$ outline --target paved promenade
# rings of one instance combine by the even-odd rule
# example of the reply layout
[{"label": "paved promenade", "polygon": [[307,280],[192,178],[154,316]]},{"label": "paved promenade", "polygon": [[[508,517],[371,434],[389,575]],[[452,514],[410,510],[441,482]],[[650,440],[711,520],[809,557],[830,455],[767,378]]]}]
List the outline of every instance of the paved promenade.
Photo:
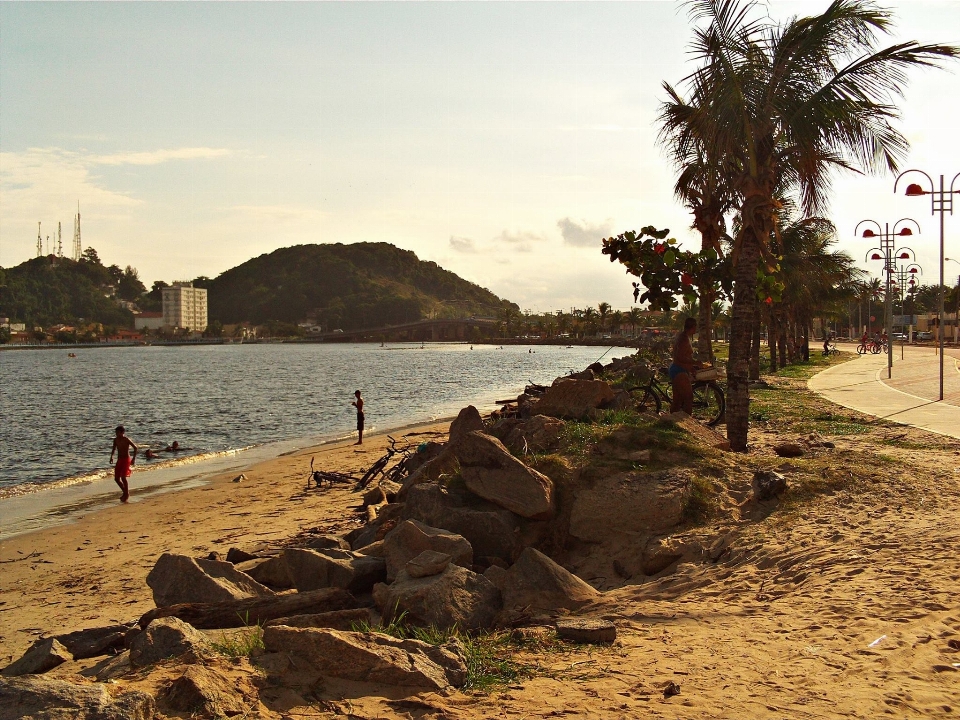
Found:
[{"label": "paved promenade", "polygon": [[840,405],[901,424],[913,426],[944,435],[960,438],[960,350],[947,348],[944,370],[944,402],[937,402],[939,391],[939,359],[933,347],[904,347],[904,360],[900,360],[900,347],[894,347],[893,378],[887,379],[886,354],[863,356],[830,368],[814,376],[807,382],[811,390]]}]

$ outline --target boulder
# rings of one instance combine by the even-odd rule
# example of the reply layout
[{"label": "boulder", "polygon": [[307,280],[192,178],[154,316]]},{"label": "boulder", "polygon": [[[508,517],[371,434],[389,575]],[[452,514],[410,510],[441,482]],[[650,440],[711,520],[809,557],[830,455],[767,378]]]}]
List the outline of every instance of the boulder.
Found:
[{"label": "boulder", "polygon": [[501,599],[499,590],[485,577],[457,565],[449,564],[440,574],[417,578],[411,577],[405,570],[400,572],[394,583],[388,586],[378,585],[374,591],[374,599],[386,623],[403,615],[405,621],[417,625],[447,628],[455,626],[464,630],[491,627],[501,607]]},{"label": "boulder", "polygon": [[504,436],[498,435],[505,446],[515,453],[540,453],[556,449],[564,428],[564,423],[556,418],[542,415],[535,415],[528,420],[522,421],[513,421],[513,426]]},{"label": "boulder", "polygon": [[206,636],[192,626],[175,617],[166,617],[154,620],[139,634],[132,640],[130,650],[130,662],[133,667],[143,667],[171,657],[177,657],[189,653],[195,656],[200,656],[207,650],[209,645]]},{"label": "boulder", "polygon": [[302,544],[304,548],[316,550],[331,549],[336,549],[351,550],[350,544],[344,538],[333,535],[326,534],[312,537]]},{"label": "boulder", "polygon": [[139,691],[123,692],[114,697],[109,694],[104,684],[76,684],[62,680],[42,677],[0,678],[0,720],[153,720],[155,713],[155,704],[152,695]]},{"label": "boulder", "polygon": [[542,396],[533,410],[534,414],[566,419],[586,419],[592,411],[614,400],[614,393],[609,384],[603,381],[592,380],[559,379]]},{"label": "boulder", "polygon": [[214,669],[197,665],[190,665],[183,674],[159,694],[159,700],[169,708],[175,711],[191,713],[200,713],[209,717],[218,717],[238,715],[249,709],[250,704],[230,679]]},{"label": "boulder", "polygon": [[392,581],[408,562],[425,551],[430,550],[450,555],[454,563],[469,568],[473,563],[473,549],[470,543],[460,535],[447,530],[431,527],[415,520],[405,520],[386,535],[383,541],[384,555],[386,562],[386,577],[388,582]]},{"label": "boulder", "polygon": [[644,533],[656,534],[668,530],[681,522],[688,483],[686,479],[671,473],[647,473],[632,471],[625,473],[595,477],[590,487],[580,487],[571,507],[569,532],[573,537],[590,542],[603,542],[610,539],[611,534],[622,533],[633,535]]},{"label": "boulder", "polygon": [[797,443],[788,442],[776,445],[773,449],[776,454],[781,457],[792,458],[802,457],[805,453],[805,449]]},{"label": "boulder", "polygon": [[519,534],[518,519],[514,514],[491,503],[474,503],[468,506],[466,497],[442,488],[435,482],[411,487],[402,515],[403,519],[415,519],[429,526],[444,528],[462,536],[470,543],[475,556],[489,556],[498,557],[511,563],[519,551]]},{"label": "boulder", "polygon": [[446,443],[441,443],[429,441],[420,445],[417,449],[417,451],[403,460],[404,469],[408,476],[413,474],[423,465],[441,454],[446,447]]},{"label": "boulder", "polygon": [[549,612],[559,609],[575,610],[599,598],[601,594],[588,584],[533,548],[528,547],[520,555],[517,561],[500,579],[500,587],[505,611],[510,612],[544,611]]},{"label": "boulder", "polygon": [[235,569],[232,563],[191,558],[187,556],[163,553],[147,576],[147,584],[152,589],[155,604],[160,607],[181,603],[202,602],[215,602],[267,595],[273,595],[272,591],[249,576]]},{"label": "boulder", "polygon": [[476,407],[470,405],[460,411],[457,417],[451,424],[449,431],[449,440],[448,445],[452,448],[456,448],[459,442],[472,432],[477,431],[484,431],[485,427],[484,421]]},{"label": "boulder", "polygon": [[53,637],[35,641],[27,651],[16,661],[4,668],[0,674],[7,677],[14,677],[24,675],[40,674],[52,669],[73,658],[65,646]]},{"label": "boulder", "polygon": [[461,439],[456,450],[464,483],[471,492],[522,517],[534,519],[547,519],[552,516],[554,508],[554,490],[552,481],[546,476],[529,467],[512,455],[499,440],[480,432],[471,432]]},{"label": "boulder", "polygon": [[774,471],[766,470],[755,471],[753,478],[752,485],[755,500],[762,501],[774,498],[785,492],[788,486],[787,479],[782,475]]},{"label": "boulder", "polygon": [[430,550],[426,550],[416,557],[407,562],[403,569],[410,578],[421,578],[436,575],[442,573],[453,559],[450,554]]},{"label": "boulder", "polygon": [[102,627],[92,628],[55,636],[57,640],[65,646],[75,660],[95,657],[109,653],[114,650],[122,649],[125,645],[125,637],[132,627],[125,625],[111,625]]},{"label": "boulder", "polygon": [[235,565],[244,562],[256,559],[257,556],[236,547],[229,548],[225,558],[227,562]]},{"label": "boulder", "polygon": [[422,484],[435,482],[443,476],[453,474],[458,468],[457,460],[450,445],[446,445],[437,456],[422,464],[405,479],[397,495],[397,502],[405,502],[411,487]]},{"label": "boulder", "polygon": [[269,652],[283,653],[301,659],[323,676],[402,687],[413,687],[436,691],[444,690],[450,686],[459,687],[465,683],[467,671],[462,649],[456,641],[438,647],[416,640],[402,640],[378,633],[364,633],[312,628],[298,628],[283,626],[269,626],[264,629],[264,645]]},{"label": "boulder", "polygon": [[254,561],[249,567],[245,564],[242,568],[248,575],[261,584],[276,590],[285,590],[293,587],[293,582],[287,564],[281,556],[277,556],[261,561]]},{"label": "boulder", "polygon": [[636,404],[633,398],[629,392],[625,390],[619,390],[614,393],[613,399],[603,405],[603,409],[620,410],[632,409]]},{"label": "boulder", "polygon": [[373,585],[386,579],[386,564],[384,559],[351,551],[332,549],[317,551],[293,548],[286,549],[282,556],[294,585],[299,592],[331,587],[342,588],[352,593],[361,593],[369,591]]},{"label": "boulder", "polygon": [[617,634],[616,626],[611,621],[574,618],[557,620],[556,627],[558,636],[573,642],[595,644],[607,644],[612,643],[616,640]]},{"label": "boulder", "polygon": [[281,625],[293,627],[313,627],[343,630],[353,630],[366,624],[371,626],[374,622],[371,610],[367,608],[358,608],[312,614],[307,614],[278,618],[268,621],[264,626]]}]

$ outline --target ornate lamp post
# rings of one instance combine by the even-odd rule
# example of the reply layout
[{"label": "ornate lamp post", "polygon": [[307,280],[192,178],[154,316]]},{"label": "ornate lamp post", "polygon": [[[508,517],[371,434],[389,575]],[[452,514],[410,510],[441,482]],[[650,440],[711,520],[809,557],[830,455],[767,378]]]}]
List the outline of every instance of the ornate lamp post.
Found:
[{"label": "ornate lamp post", "polygon": [[[906,294],[916,286],[916,281],[915,276],[918,274],[922,275],[922,267],[915,263],[911,263],[908,265],[901,264],[896,271],[896,280],[894,284],[899,296],[901,305],[901,318],[905,317],[905,300]],[[906,338],[905,334],[901,333],[901,359],[904,360],[904,342]]]},{"label": "ornate lamp post", "polygon": [[873,248],[867,252],[866,260],[883,260],[886,277],[885,304],[885,329],[888,341],[887,360],[888,378],[892,378],[892,364],[893,360],[890,345],[892,341],[892,286],[894,282],[893,277],[897,271],[896,263],[899,259],[912,260],[915,256],[912,249],[904,247],[896,249],[896,237],[909,237],[913,235],[913,230],[908,226],[900,227],[904,223],[913,223],[918,234],[920,233],[919,225],[913,220],[909,218],[903,218],[895,223],[891,231],[889,223],[885,223],[883,228],[874,220],[863,220],[855,227],[855,235],[863,224],[872,225],[876,230],[869,226],[863,230],[862,237],[867,238],[880,238],[880,248]]},{"label": "ornate lamp post", "polygon": [[906,174],[917,173],[926,178],[929,184],[929,190],[925,190],[920,184],[908,184],[905,193],[909,197],[927,195],[931,196],[931,214],[940,214],[940,277],[939,300],[939,327],[940,383],[939,400],[943,401],[944,369],[944,359],[943,355],[944,347],[944,262],[945,256],[944,233],[944,217],[945,213],[953,214],[953,195],[960,194],[960,189],[954,189],[954,185],[960,176],[959,172],[951,181],[949,190],[945,189],[944,175],[939,175],[939,190],[935,188],[933,180],[926,172],[916,169],[911,169],[903,172],[896,178],[894,192],[896,193],[899,182]]}]

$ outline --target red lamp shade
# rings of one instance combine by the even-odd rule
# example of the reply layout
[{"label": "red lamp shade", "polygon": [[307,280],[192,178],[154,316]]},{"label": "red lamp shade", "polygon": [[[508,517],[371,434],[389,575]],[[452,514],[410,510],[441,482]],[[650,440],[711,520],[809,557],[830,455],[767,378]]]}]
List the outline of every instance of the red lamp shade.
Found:
[{"label": "red lamp shade", "polygon": [[918,273],[917,272],[917,268],[910,268],[909,272],[912,274]]},{"label": "red lamp shade", "polygon": [[915,279],[911,278],[910,282],[909,280],[909,285],[913,287],[916,283]]},{"label": "red lamp shade", "polygon": [[920,185],[916,184],[909,184],[906,190],[906,196],[921,196],[925,194],[925,192]]},{"label": "red lamp shade", "polygon": [[898,234],[901,236],[912,236],[912,229],[908,227],[904,227]]},{"label": "red lamp shade", "polygon": [[899,256],[900,259],[909,259],[910,256],[908,252],[904,251]]},{"label": "red lamp shade", "polygon": [[872,229],[868,228],[863,231],[862,236],[866,238],[871,238],[876,237],[876,234]]},{"label": "red lamp shade", "polygon": [[871,256],[871,260],[881,260],[882,258],[880,254],[878,253],[873,253]]}]

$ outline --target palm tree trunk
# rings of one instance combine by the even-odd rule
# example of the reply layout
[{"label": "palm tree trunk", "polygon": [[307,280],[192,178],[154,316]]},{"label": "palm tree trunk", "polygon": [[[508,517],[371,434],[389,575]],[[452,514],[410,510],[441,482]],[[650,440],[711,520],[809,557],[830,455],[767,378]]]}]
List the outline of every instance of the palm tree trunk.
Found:
[{"label": "palm tree trunk", "polygon": [[735,273],[736,282],[732,309],[728,367],[728,388],[726,400],[727,435],[732,450],[742,452],[747,451],[749,420],[749,370],[753,323],[755,313],[757,272],[760,256],[756,236],[747,230],[744,234]]},{"label": "palm tree trunk", "polygon": [[700,288],[699,304],[698,331],[698,348],[701,361],[709,361],[712,365],[715,360],[712,345],[712,311],[713,293],[711,288],[705,287]]},{"label": "palm tree trunk", "polygon": [[755,381],[760,379],[760,363],[761,325],[761,315],[759,302],[755,299],[754,304],[754,315],[752,327],[751,342],[749,379]]}]

